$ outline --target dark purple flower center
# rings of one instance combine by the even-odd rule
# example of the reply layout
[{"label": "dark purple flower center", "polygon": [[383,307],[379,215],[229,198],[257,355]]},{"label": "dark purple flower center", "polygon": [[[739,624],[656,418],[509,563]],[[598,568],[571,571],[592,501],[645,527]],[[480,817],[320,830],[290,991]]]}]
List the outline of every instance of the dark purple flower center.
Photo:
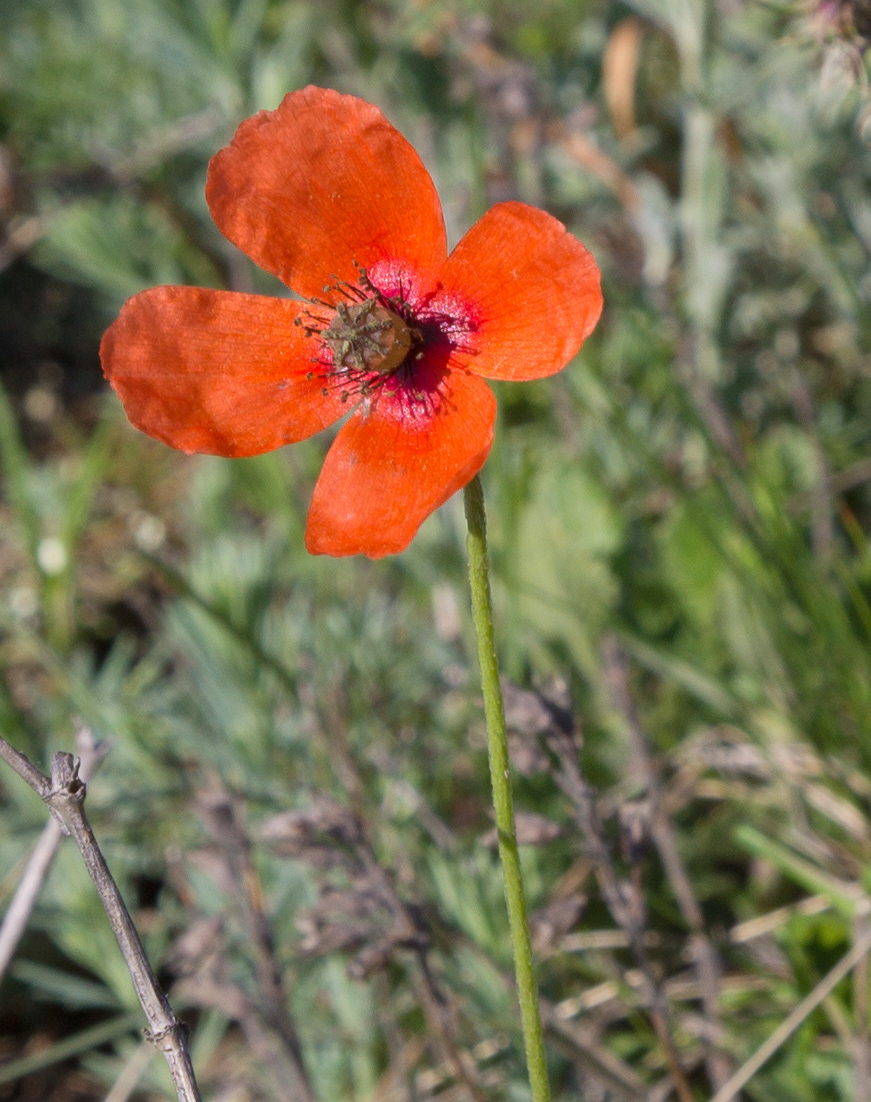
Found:
[{"label": "dark purple flower center", "polygon": [[325,395],[338,388],[342,400],[368,400],[390,383],[387,393],[427,391],[447,368],[447,362],[453,349],[464,345],[469,326],[463,317],[429,309],[425,303],[410,301],[400,277],[395,275],[396,290],[392,293],[381,290],[362,267],[357,266],[358,276],[355,284],[336,279],[323,290],[333,300],[313,299],[295,322],[317,343],[310,378],[323,378]]}]

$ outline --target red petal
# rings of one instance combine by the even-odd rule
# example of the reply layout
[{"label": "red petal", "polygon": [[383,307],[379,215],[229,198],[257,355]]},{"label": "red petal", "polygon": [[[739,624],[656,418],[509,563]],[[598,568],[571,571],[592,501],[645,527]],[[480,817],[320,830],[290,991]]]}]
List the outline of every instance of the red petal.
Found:
[{"label": "red petal", "polygon": [[323,378],[307,378],[315,345],[294,323],[302,304],[288,300],[187,287],[156,287],[130,299],[103,338],[100,350],[104,373],[120,397],[131,422],[142,431],[188,453],[201,452],[236,457],[259,454],[312,435],[337,420],[346,411],[336,390],[323,395]]},{"label": "red petal", "polygon": [[434,184],[415,150],[375,107],[355,97],[311,86],[287,95],[276,111],[258,113],[241,124],[231,143],[211,160],[205,195],[219,230],[256,262],[306,297],[322,297],[324,285],[336,278],[356,283],[354,261],[367,268],[402,263],[406,285],[416,279],[428,284],[446,257],[446,241],[442,212]]},{"label": "red petal", "polygon": [[425,393],[417,399],[404,389],[394,396],[382,390],[367,414],[362,406],[341,430],[328,455],[315,489],[307,523],[306,546],[311,553],[338,556],[360,554],[375,558],[405,550],[425,518],[464,485],[481,469],[492,444],[496,407],[494,396],[484,382],[464,372],[449,372],[435,366],[416,371],[415,385]]},{"label": "red petal", "polygon": [[596,324],[602,309],[599,268],[589,251],[554,218],[541,210],[514,201],[493,206],[463,237],[446,262],[439,276],[443,289],[431,304],[436,310],[444,294],[446,302],[459,301],[471,314],[475,329],[468,339],[473,353],[455,352],[452,361],[481,376],[503,380],[527,380],[546,376],[561,370],[573,357]]}]

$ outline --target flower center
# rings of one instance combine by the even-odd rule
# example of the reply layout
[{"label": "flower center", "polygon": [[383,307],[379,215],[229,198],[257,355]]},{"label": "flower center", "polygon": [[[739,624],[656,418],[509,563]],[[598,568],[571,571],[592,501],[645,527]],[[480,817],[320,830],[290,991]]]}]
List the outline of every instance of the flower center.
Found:
[{"label": "flower center", "polygon": [[400,316],[371,297],[358,303],[339,303],[332,321],[321,333],[321,338],[331,351],[334,369],[341,371],[373,372],[380,375],[389,375],[403,363],[412,346],[414,333]]},{"label": "flower center", "polygon": [[317,345],[308,379],[322,379],[324,396],[337,389],[342,402],[358,397],[365,403],[391,380],[394,388],[408,385],[429,338],[428,331],[417,327],[409,311],[400,281],[398,294],[385,293],[372,282],[366,270],[355,262],[358,280],[354,284],[338,279],[324,287],[324,293],[333,295],[333,300],[312,298],[294,321]]}]

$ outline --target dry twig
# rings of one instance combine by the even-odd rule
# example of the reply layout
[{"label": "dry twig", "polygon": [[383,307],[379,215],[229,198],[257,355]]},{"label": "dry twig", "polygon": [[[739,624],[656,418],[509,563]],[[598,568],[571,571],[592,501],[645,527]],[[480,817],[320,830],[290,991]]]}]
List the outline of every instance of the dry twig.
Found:
[{"label": "dry twig", "polygon": [[755,1053],[716,1093],[709,1102],[731,1102],[746,1084],[802,1024],[813,1011],[834,989],[867,955],[871,947],[871,931],[866,931],[862,937],[855,942],[853,947],[841,960],[796,1007]]},{"label": "dry twig", "polygon": [[93,881],[125,960],[148,1023],[147,1038],[164,1054],[180,1102],[201,1102],[187,1042],[187,1029],[176,1017],[152,970],[133,922],[99,847],[84,811],[85,786],[78,774],[78,764],[70,753],[55,753],[52,757],[51,779],[45,776],[22,754],[0,736],[0,755],[38,794],[65,833],[74,838]]},{"label": "dry twig", "polygon": [[[866,954],[855,965],[853,982],[854,988],[854,1016],[856,1024],[856,1035],[854,1039],[854,1094],[855,1102],[871,1102],[871,1037],[869,1037],[869,962]],[[858,943],[871,935],[871,916],[866,903],[858,912],[854,926],[854,942]]]},{"label": "dry twig", "polygon": [[[46,825],[30,857],[17,889],[0,925],[0,979],[1,983],[26,928],[42,887],[53,863],[59,845],[64,833],[60,824],[53,816]],[[79,775],[81,782],[86,782],[98,762],[105,752],[105,746],[98,745],[89,729],[81,728],[76,735],[76,747],[80,758]]]}]

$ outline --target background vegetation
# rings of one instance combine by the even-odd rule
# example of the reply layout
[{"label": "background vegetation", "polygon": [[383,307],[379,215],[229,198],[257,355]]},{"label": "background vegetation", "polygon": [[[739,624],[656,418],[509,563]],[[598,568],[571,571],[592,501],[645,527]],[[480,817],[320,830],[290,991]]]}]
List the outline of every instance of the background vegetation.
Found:
[{"label": "background vegetation", "polygon": [[[499,388],[500,431],[484,477],[490,512],[501,657],[507,675],[526,863],[557,1100],[710,1098],[868,931],[871,842],[871,352],[871,164],[861,5],[642,0],[16,0],[0,8],[0,730],[39,764],[73,745],[78,722],[110,744],[89,792],[90,816],[176,1006],[190,1024],[200,1083],[211,1100],[524,1100],[524,1078],[498,864],[490,832],[485,746],[466,593],[461,500],[429,519],[408,553],[379,563],[309,559],[302,544],[305,511],[325,440],[247,461],[185,458],[136,434],[100,380],[96,346],[126,295],[172,281],[282,293],[219,236],[203,203],[204,166],[244,117],[311,81],[376,101],[421,151],[443,195],[452,242],[492,203],[513,196],[550,209],[592,248],[604,272],[606,314],[577,361],[552,381]],[[142,1036],[133,990],[76,850],[63,846],[0,997],[0,1099],[166,1099],[169,1080]],[[767,1102],[871,1099],[868,966],[861,961],[785,1038],[740,1096]],[[42,803],[9,771],[0,772],[0,904],[9,900],[46,818]]]}]

